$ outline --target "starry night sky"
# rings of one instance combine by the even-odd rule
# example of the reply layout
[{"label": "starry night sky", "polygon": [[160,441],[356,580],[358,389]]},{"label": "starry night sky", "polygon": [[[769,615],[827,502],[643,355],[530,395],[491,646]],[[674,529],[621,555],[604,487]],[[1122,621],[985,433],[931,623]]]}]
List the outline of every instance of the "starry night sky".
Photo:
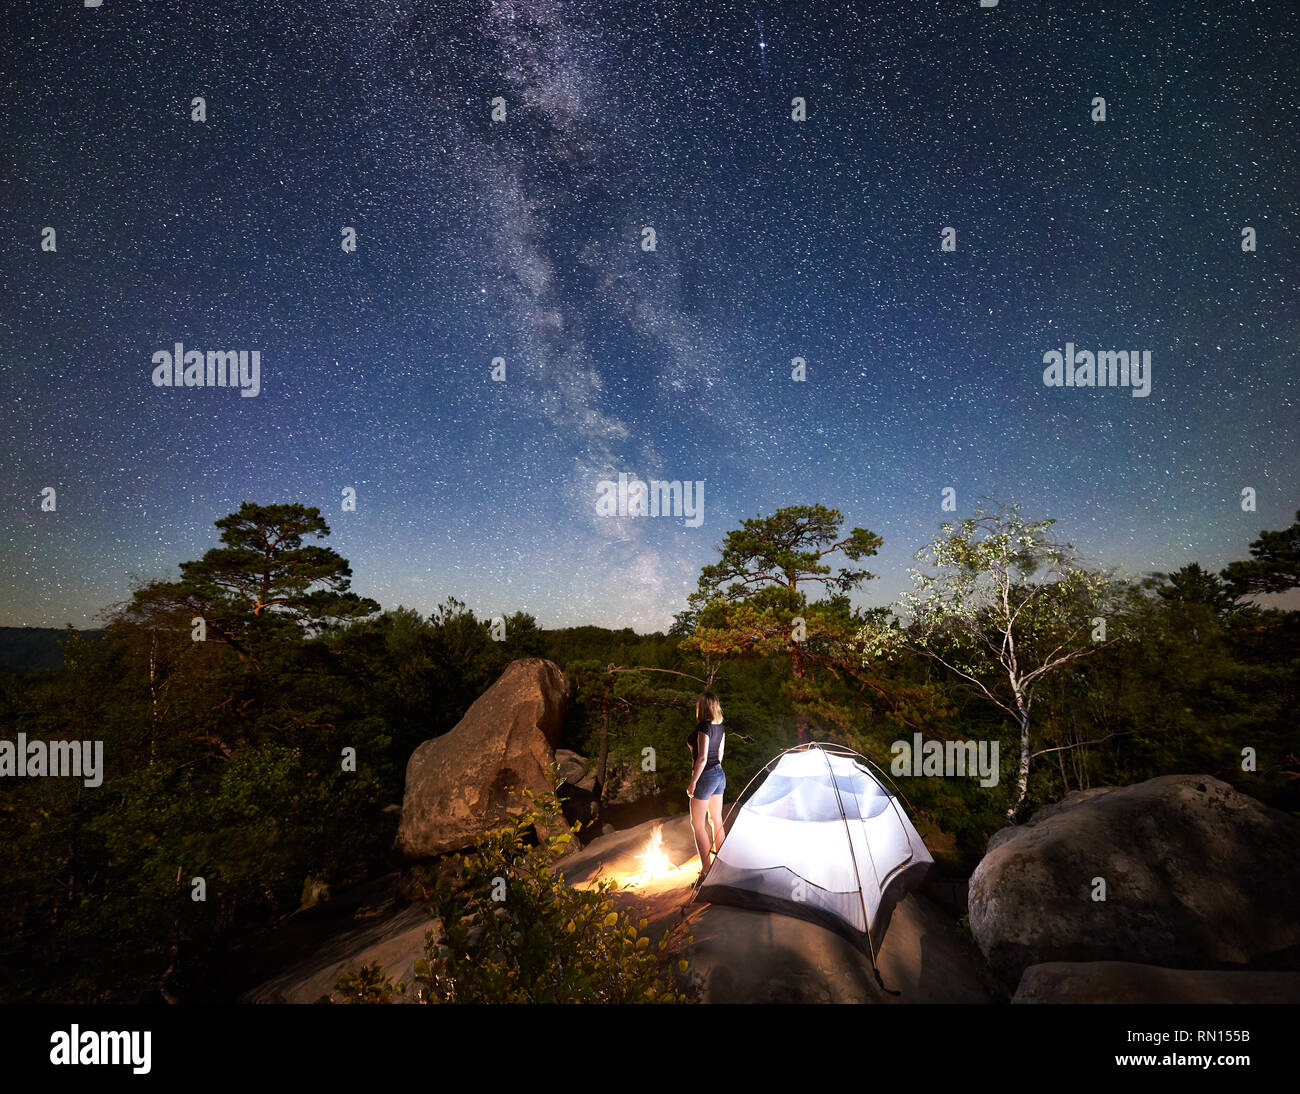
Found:
[{"label": "starry night sky", "polygon": [[[955,487],[959,518],[986,496],[1019,503],[1096,562],[1136,573],[1241,559],[1261,530],[1289,526],[1299,499],[1300,19],[1291,3],[1015,3],[808,4],[495,2],[141,4],[107,0],[96,10],[65,1],[19,4],[2,62],[0,381],[9,407],[0,441],[0,624],[81,625],[128,594],[132,575],[163,578],[217,543],[212,522],[247,501],[319,504],[361,595],[426,611],[453,594],[484,616],[525,609],[543,623],[666,628],[729,529],[784,505],[824,503],[885,538],[860,603],[889,603],[905,587],[912,553],[939,531],[941,490]],[[618,474],[705,482],[705,522],[596,516],[596,482]],[[262,392],[152,386],[153,354],[180,341],[188,348],[260,350]],[[1065,346],[1152,351],[1153,390],[1045,388],[1043,354]],[[43,487],[58,489],[57,513],[39,511]],[[192,96],[206,97],[207,122],[190,121]],[[1245,486],[1258,490],[1258,513],[1240,511]],[[357,512],[339,511],[343,487],[357,489]],[[1258,231],[1258,253],[1241,252],[1245,225]],[[793,97],[807,99],[807,122],[790,120]],[[1093,95],[1105,96],[1108,120],[1091,120]],[[57,229],[57,253],[41,250],[43,227]],[[807,382],[791,381],[793,357],[807,360]],[[357,229],[355,254],[340,247],[344,226]],[[496,356],[507,359],[507,382],[490,380]],[[506,99],[507,121],[490,121],[494,97]],[[939,249],[946,226],[957,229],[957,251]]]}]

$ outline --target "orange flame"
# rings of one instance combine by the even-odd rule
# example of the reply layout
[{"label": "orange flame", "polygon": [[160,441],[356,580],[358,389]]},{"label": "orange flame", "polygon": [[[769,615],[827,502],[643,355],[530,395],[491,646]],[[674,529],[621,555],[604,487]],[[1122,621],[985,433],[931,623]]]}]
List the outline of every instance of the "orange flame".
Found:
[{"label": "orange flame", "polygon": [[675,868],[664,848],[662,834],[662,825],[656,825],[645,850],[638,857],[644,866],[644,876],[649,879],[655,879],[670,873]]}]

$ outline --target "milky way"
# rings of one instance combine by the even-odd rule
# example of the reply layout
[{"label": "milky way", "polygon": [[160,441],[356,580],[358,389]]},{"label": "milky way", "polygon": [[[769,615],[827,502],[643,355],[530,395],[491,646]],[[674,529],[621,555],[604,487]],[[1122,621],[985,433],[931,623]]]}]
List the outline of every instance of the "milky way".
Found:
[{"label": "milky way", "polygon": [[[933,3],[789,6],[515,2],[149,6],[105,0],[100,8],[27,4],[6,61],[1,380],[10,406],[0,448],[0,623],[83,626],[141,577],[165,577],[215,543],[213,522],[246,500],[320,505],[362,594],[425,611],[454,594],[483,614],[529,610],[545,625],[667,626],[728,529],[783,505],[825,503],[885,538],[864,603],[889,603],[903,587],[913,551],[938,531],[945,487],[964,516],[984,497],[1020,502],[1096,561],[1139,572],[1240,559],[1261,529],[1286,527],[1299,506],[1297,425],[1300,36],[1288,5],[1061,5]],[[1044,386],[1044,354],[1067,347],[1151,351],[1151,391]],[[261,392],[153,385],[153,353],[185,348],[260,351]],[[598,515],[597,484],[620,474],[704,484],[704,519]],[[341,511],[343,488],[357,490],[357,512]],[[1242,489],[1257,491],[1258,512],[1242,511]]]}]

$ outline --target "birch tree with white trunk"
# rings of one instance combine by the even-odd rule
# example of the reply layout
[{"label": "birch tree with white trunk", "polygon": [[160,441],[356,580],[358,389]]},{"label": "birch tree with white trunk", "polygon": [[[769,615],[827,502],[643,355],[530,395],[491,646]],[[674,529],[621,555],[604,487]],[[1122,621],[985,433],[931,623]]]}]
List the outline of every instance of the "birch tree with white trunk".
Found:
[{"label": "birch tree with white trunk", "polygon": [[1013,822],[1025,803],[1031,759],[1032,707],[1036,688],[1048,674],[1130,636],[1122,620],[1138,595],[1137,587],[1111,573],[1086,566],[1070,544],[1054,542],[1048,533],[1055,520],[1028,522],[1021,517],[1019,504],[988,511],[981,507],[972,518],[940,525],[942,534],[917,552],[914,559],[931,571],[909,570],[914,589],[900,597],[900,619],[863,627],[857,635],[867,662],[906,648],[935,661],[972,692],[995,705],[1010,717],[1019,740],[1017,774],[1006,817]]}]

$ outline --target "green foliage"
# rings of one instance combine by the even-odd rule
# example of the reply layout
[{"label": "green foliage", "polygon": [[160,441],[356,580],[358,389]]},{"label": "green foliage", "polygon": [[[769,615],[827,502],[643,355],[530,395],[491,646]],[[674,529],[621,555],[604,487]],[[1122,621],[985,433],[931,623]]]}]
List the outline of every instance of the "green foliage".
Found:
[{"label": "green foliage", "polygon": [[[582,626],[544,632],[524,613],[506,614],[506,641],[452,597],[426,618],[402,606],[372,617],[329,619],[309,597],[347,571],[294,539],[328,531],[310,509],[267,506],[223,521],[223,553],[185,569],[193,597],[149,585],[111,614],[98,637],[68,630],[61,667],[0,676],[0,737],[105,741],[105,784],[89,789],[74,779],[12,779],[0,799],[0,997],[7,1001],[156,1001],[164,991],[188,1001],[229,999],[268,972],[239,963],[268,924],[296,909],[309,876],[336,891],[387,870],[396,818],[383,807],[401,799],[406,762],[416,744],[451,728],[513,657],[544,656],[560,664],[576,688],[565,717],[563,744],[595,758],[603,703],[610,699],[609,771],[667,794],[665,812],[682,809],[695,695],[708,680],[725,706],[729,795],[786,745],[800,716],[814,737],[847,743],[889,771],[890,744],[917,731],[928,739],[997,739],[1006,759],[1020,744],[1007,714],[930,654],[983,673],[998,660],[977,635],[995,634],[996,613],[967,580],[945,624],[922,632],[886,608],[854,612],[839,590],[807,603],[799,582],[748,603],[741,578],[711,571],[709,604],[670,636]],[[1098,643],[1036,678],[1026,810],[1088,786],[1125,784],[1175,772],[1209,773],[1282,810],[1300,812],[1300,759],[1294,713],[1300,706],[1300,614],[1243,603],[1242,569],[1216,577],[1193,564],[1135,587],[1101,583],[1096,575],[1034,593],[1043,573],[1022,568],[1043,545],[1031,529],[1028,542],[1007,542],[1007,594],[1023,606],[1014,636],[1025,665],[1086,625],[1099,606],[1122,643]],[[449,921],[482,928],[471,950],[497,972],[476,974],[469,952],[431,951],[427,971],[460,998],[522,991],[501,970],[520,955],[531,971],[547,952],[565,971],[539,975],[555,994],[598,995],[625,948],[592,895],[553,889],[520,848],[534,849],[527,828],[459,865],[446,880]],[[978,858],[1011,799],[1013,779],[985,789],[972,780],[919,777],[897,780],[919,820],[945,830],[968,861]],[[788,540],[805,532],[829,549],[833,511],[812,509],[746,527],[731,546],[752,558],[751,574],[829,576],[815,546]],[[259,536],[276,522],[288,534],[269,574],[287,600],[255,614],[240,606]],[[1290,530],[1255,541],[1252,590],[1289,582]],[[778,626],[797,605],[809,623],[801,654],[815,670],[796,678]],[[948,560],[972,578],[990,551],[955,525]],[[360,970],[340,994],[360,1000],[384,994],[383,977]],[[190,639],[197,606],[239,642]],[[725,658],[682,637],[718,623]],[[542,940],[522,927],[562,913],[565,930]],[[508,900],[488,908],[484,881],[507,877]],[[844,544],[846,557],[868,554],[872,541],[856,535]],[[207,881],[207,901],[190,900],[193,877]],[[655,749],[656,771],[640,771],[644,748]],[[357,771],[342,770],[343,749],[356,750]],[[1257,770],[1243,769],[1244,748],[1257,756]]]},{"label": "green foliage", "polygon": [[1157,594],[1164,600],[1189,605],[1198,604],[1207,606],[1218,615],[1222,616],[1237,610],[1236,599],[1226,582],[1216,574],[1204,570],[1196,563],[1192,563],[1171,574],[1157,573],[1154,577],[1165,582],[1156,586]]},{"label": "green foliage", "polygon": [[[719,562],[702,568],[697,591],[689,597],[689,611],[678,623],[691,634],[684,644],[707,658],[750,651],[789,652],[801,642],[832,641],[842,634],[852,616],[846,595],[874,576],[864,569],[835,569],[823,560],[837,552],[853,562],[875,554],[881,543],[879,536],[857,527],[846,538],[838,534],[844,517],[838,511],[817,505],[785,507],[772,515],[744,520],[741,527],[726,534]],[[807,638],[793,638],[795,617],[804,618]],[[803,585],[825,592],[825,597],[811,601]]]},{"label": "green foliage", "polygon": [[814,582],[843,595],[873,576],[864,570],[841,570],[838,574],[821,560],[838,551],[853,562],[874,554],[881,544],[879,536],[858,527],[847,538],[838,538],[843,515],[822,505],[786,507],[765,518],[760,516],[742,521],[742,528],[728,532],[722,547],[722,556],[718,564],[705,566],[701,572],[700,591],[706,601],[717,591],[730,601],[747,600],[782,589],[796,589],[799,583]]},{"label": "green foliage", "polygon": [[200,560],[180,563],[181,580],[149,583],[138,590],[122,615],[136,623],[165,618],[173,625],[187,616],[201,616],[212,633],[237,651],[241,657],[257,661],[261,649],[288,633],[316,634],[336,629],[344,622],[374,614],[381,606],[350,591],[351,570],[348,562],[331,549],[302,543],[304,536],[328,537],[330,530],[317,508],[298,505],[258,505],[245,501],[238,512],[215,521],[223,546],[209,550]]},{"label": "green foliage", "polygon": [[[841,538],[842,513],[821,505],[784,507],[768,517],[748,519],[725,537],[719,562],[702,568],[697,591],[690,596],[688,610],[677,617],[673,632],[683,635],[683,648],[698,654],[711,669],[725,658],[783,655],[789,659],[791,678],[786,693],[795,711],[799,739],[806,739],[810,714],[832,715],[824,680],[817,679],[819,669],[837,676],[840,670],[858,660],[851,651],[861,616],[851,607],[848,594],[875,576],[864,569],[835,568],[825,560],[836,553],[855,562],[875,554],[882,542],[878,535],[859,527]],[[824,595],[810,599],[808,587]]]},{"label": "green foliage", "polygon": [[[653,794],[669,786],[686,783],[688,776],[683,744],[688,726],[692,724],[694,699],[703,682],[656,665],[638,664],[635,670],[587,659],[568,663],[564,668],[574,690],[570,722],[580,749],[591,757],[599,757],[601,728],[608,726],[609,752],[606,777],[607,789],[632,784],[644,794]],[[653,749],[654,767],[647,771],[643,763],[646,748]]]},{"label": "green foliage", "polygon": [[[1054,521],[1025,522],[1015,505],[992,513],[983,510],[958,524],[943,523],[941,536],[915,554],[918,561],[931,566],[935,572],[910,571],[916,589],[900,597],[901,613],[909,618],[907,629],[884,632],[938,659],[960,677],[1013,713],[1020,711],[1020,698],[1031,691],[1037,676],[1058,660],[1091,652],[1095,645],[1090,638],[1094,618],[1121,618],[1128,586],[1079,562],[1071,544],[1054,542],[1047,533]],[[1009,669],[1011,692],[995,693]],[[881,643],[879,633],[863,637]]]},{"label": "green foliage", "polygon": [[[690,778],[691,762],[685,739],[695,724],[694,701],[705,685],[705,668],[680,641],[659,635],[637,636],[629,632],[605,632],[597,628],[577,628],[548,634],[547,656],[560,664],[575,690],[566,712],[565,743],[593,759],[598,756],[602,714],[607,705],[610,721],[609,786],[630,781],[643,793],[666,793],[670,812]],[[788,691],[789,666],[771,657],[732,659],[717,668],[712,687],[721,697],[727,729],[726,762],[730,791],[733,795],[778,751],[790,744],[795,719]],[[644,771],[645,748],[654,748],[655,771]],[[610,673],[611,664],[621,671]]]},{"label": "green foliage", "polygon": [[[615,912],[607,882],[589,890],[571,888],[553,867],[577,829],[557,830],[561,807],[552,794],[535,799],[525,790],[527,808],[511,825],[484,835],[474,853],[450,857],[450,869],[439,876],[432,904],[442,931],[429,931],[424,958],[417,960],[410,1001],[421,1003],[600,1003],[677,1002],[682,998],[664,954],[667,935],[653,948],[643,921],[633,924],[625,912]],[[353,1002],[386,1002],[404,989],[377,977],[377,968],[342,975],[336,990]],[[676,970],[685,972],[686,962],[679,962]]]},{"label": "green foliage", "polygon": [[335,990],[339,997],[337,1001],[326,995],[317,1001],[321,1003],[366,1004],[386,1004],[392,1002],[395,996],[402,996],[406,990],[405,982],[399,981],[395,986],[390,978],[384,975],[378,963],[370,963],[357,970],[346,971],[338,979]]},{"label": "green foliage", "polygon": [[1233,595],[1239,597],[1253,594],[1281,592],[1300,585],[1300,510],[1296,511],[1294,523],[1289,528],[1278,531],[1264,531],[1250,546],[1251,560],[1230,563],[1221,574]]},{"label": "green foliage", "polygon": [[345,689],[348,704],[381,719],[393,736],[393,750],[402,762],[421,741],[449,731],[478,696],[491,685],[514,657],[535,655],[540,634],[532,617],[519,613],[506,618],[506,642],[493,642],[487,621],[479,620],[460,600],[448,597],[427,620],[411,609],[400,607],[356,624],[328,640],[329,649],[337,660],[337,671],[330,674],[336,685]]},{"label": "green foliage", "polygon": [[[1012,818],[1025,808],[1028,798],[1028,774],[1033,757],[1030,713],[1036,692],[1052,674],[1117,642],[1135,640],[1136,632],[1126,624],[1141,602],[1137,586],[1081,564],[1071,544],[1054,542],[1047,533],[1055,521],[1026,522],[1017,504],[988,511],[981,507],[971,519],[941,525],[942,534],[915,554],[935,571],[911,570],[915,590],[902,595],[900,613],[909,616],[905,626],[884,625],[877,619],[865,625],[857,635],[864,660],[890,659],[906,648],[934,660],[971,692],[1006,713],[1017,734],[1018,774],[1007,813]],[[1097,633],[1098,620],[1107,630],[1103,637]]]}]

